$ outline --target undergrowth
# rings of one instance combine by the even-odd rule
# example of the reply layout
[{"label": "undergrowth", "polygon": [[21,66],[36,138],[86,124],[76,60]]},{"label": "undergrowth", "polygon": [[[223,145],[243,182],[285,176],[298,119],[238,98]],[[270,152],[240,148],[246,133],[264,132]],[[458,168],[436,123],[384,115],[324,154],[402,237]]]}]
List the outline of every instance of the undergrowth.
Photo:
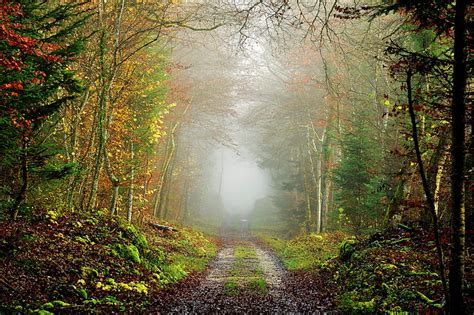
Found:
[{"label": "undergrowth", "polygon": [[61,215],[52,211],[40,214],[30,221],[13,222],[9,221],[0,222],[0,266],[1,274],[0,295],[1,312],[13,312],[24,313],[29,312],[46,314],[54,312],[86,312],[93,309],[125,311],[129,309],[140,310],[153,302],[153,293],[184,278],[190,273],[204,270],[208,260],[216,254],[216,245],[204,237],[202,233],[183,228],[173,232],[162,232],[149,227],[139,229],[118,218],[112,218],[100,211],[90,213]]},{"label": "undergrowth", "polygon": [[340,254],[338,258],[329,261],[323,268],[331,274],[330,281],[339,288],[337,303],[342,311],[356,313],[381,312],[392,312],[441,313],[442,302],[442,291],[441,280],[437,270],[437,264],[434,241],[429,235],[422,232],[413,233],[404,231],[393,231],[382,234],[378,233],[358,241],[342,242],[340,246]]},{"label": "undergrowth", "polygon": [[342,233],[305,234],[288,241],[272,238],[264,238],[265,242],[275,250],[287,268],[294,271],[301,270],[309,272],[314,276],[324,278],[328,287],[334,288],[333,297],[335,303],[341,312],[356,314],[378,313],[421,312],[440,313],[443,302],[442,297],[441,281],[437,271],[437,264],[434,241],[429,234],[422,231],[410,232],[401,229],[380,233],[376,233],[367,237],[348,237]]},{"label": "undergrowth", "polygon": [[338,244],[348,235],[341,232],[336,233],[325,233],[317,234],[313,233],[300,235],[290,240],[286,240],[270,237],[263,237],[264,242],[274,249],[279,257],[281,258],[285,266],[289,270],[311,270],[321,265],[331,258],[337,256],[338,252]]}]

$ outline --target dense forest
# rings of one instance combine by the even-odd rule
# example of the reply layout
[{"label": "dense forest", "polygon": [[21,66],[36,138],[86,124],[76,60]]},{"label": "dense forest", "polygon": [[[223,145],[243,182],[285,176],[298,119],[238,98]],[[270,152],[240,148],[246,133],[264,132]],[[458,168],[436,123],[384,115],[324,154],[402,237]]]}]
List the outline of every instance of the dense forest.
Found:
[{"label": "dense forest", "polygon": [[159,0],[98,0],[82,1],[0,0],[0,313],[89,313],[94,312],[189,313],[293,313],[297,312],[466,314],[474,312],[473,201],[473,8],[470,1],[340,0]]}]

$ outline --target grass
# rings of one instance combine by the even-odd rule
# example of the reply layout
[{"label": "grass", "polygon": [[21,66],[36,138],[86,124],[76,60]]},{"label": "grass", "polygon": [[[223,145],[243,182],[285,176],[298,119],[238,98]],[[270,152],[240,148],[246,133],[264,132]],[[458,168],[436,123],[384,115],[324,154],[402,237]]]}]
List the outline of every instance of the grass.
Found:
[{"label": "grass", "polygon": [[231,296],[235,296],[239,294],[239,287],[238,283],[234,280],[229,279],[225,282],[224,287],[224,291],[226,295]]},{"label": "grass", "polygon": [[238,259],[252,259],[257,258],[255,249],[254,247],[244,246],[236,246],[234,250],[234,256]]},{"label": "grass", "polygon": [[224,284],[224,291],[226,295],[233,296],[247,293],[256,294],[266,294],[268,291],[266,282],[263,276],[263,271],[260,266],[255,248],[252,246],[239,245],[234,248],[234,257],[236,258],[231,267],[229,272],[229,276]]},{"label": "grass", "polygon": [[217,253],[217,248],[215,244],[211,242],[205,244],[200,252],[196,255],[190,255],[187,253],[181,253],[177,252],[173,253],[170,253],[169,257],[169,261],[173,262],[173,263],[182,265],[187,272],[200,272],[204,271],[208,263],[210,258],[215,256]]},{"label": "grass", "polygon": [[254,277],[250,278],[248,282],[248,287],[253,291],[262,294],[266,294],[268,291],[266,282],[264,278],[257,276],[259,277]]},{"label": "grass", "polygon": [[265,280],[262,276],[249,276],[245,277],[228,277],[224,285],[224,291],[226,295],[230,296],[234,296],[246,293],[254,293],[263,295],[268,293],[267,284]]},{"label": "grass", "polygon": [[316,234],[313,233],[309,234],[303,234],[291,240],[285,240],[268,237],[261,237],[277,254],[282,260],[285,266],[289,270],[310,270],[323,264],[330,259],[338,255],[339,251],[339,244],[347,235],[343,233],[326,233]]}]

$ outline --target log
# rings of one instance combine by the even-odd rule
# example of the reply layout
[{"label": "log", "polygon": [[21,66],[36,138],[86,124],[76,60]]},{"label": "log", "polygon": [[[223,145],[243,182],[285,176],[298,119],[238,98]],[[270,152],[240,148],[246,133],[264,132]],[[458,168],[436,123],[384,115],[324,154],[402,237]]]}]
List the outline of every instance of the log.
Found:
[{"label": "log", "polygon": [[157,230],[168,231],[177,231],[177,229],[173,227],[169,226],[162,225],[154,223],[148,223],[153,227],[159,229]]}]

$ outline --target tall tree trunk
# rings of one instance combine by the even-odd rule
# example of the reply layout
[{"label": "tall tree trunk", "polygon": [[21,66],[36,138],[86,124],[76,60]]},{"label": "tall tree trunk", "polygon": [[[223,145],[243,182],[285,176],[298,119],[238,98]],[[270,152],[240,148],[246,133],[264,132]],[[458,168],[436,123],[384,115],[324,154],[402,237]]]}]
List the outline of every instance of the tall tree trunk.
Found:
[{"label": "tall tree trunk", "polygon": [[166,177],[165,185],[163,190],[162,191],[162,195],[159,212],[163,218],[168,218],[169,216],[169,198],[172,186],[173,179],[173,175],[174,167],[176,159],[176,145],[173,137],[173,156],[171,157],[170,164],[167,171],[168,173]]},{"label": "tall tree trunk", "polygon": [[130,179],[129,194],[128,198],[127,215],[127,219],[130,224],[132,220],[133,203],[134,185],[134,183],[135,169],[133,164],[134,156],[134,146],[133,141],[131,141],[130,146],[131,158],[132,164],[130,172]]},{"label": "tall tree trunk", "polygon": [[445,272],[445,268],[444,257],[439,232],[439,224],[434,202],[429,184],[426,176],[418,139],[418,131],[415,111],[414,110],[414,103],[412,95],[412,74],[410,69],[407,74],[407,84],[408,102],[410,118],[411,120],[412,134],[416,156],[419,172],[422,182],[422,184],[429,210],[431,214],[436,245],[441,279],[445,294],[447,294],[447,286]]},{"label": "tall tree trunk", "polygon": [[27,191],[29,182],[28,167],[28,141],[24,135],[22,141],[22,145],[21,149],[22,151],[20,157],[21,163],[20,174],[22,183],[19,191],[16,197],[13,205],[11,209],[11,219],[16,220],[18,216],[19,212],[20,206],[26,198]]},{"label": "tall tree trunk", "polygon": [[161,201],[160,199],[161,197],[161,192],[163,188],[164,178],[166,171],[168,163],[169,157],[169,153],[171,149],[171,135],[169,135],[167,139],[166,146],[164,154],[164,159],[161,166],[160,178],[158,183],[158,187],[155,194],[154,198],[153,207],[153,213],[155,217],[159,217],[159,205]]},{"label": "tall tree trunk", "polygon": [[87,210],[91,210],[95,206],[100,175],[103,165],[103,153],[105,149],[107,138],[107,132],[108,128],[107,124],[108,102],[112,86],[113,86],[118,69],[118,55],[120,47],[120,28],[126,0],[122,0],[120,6],[114,27],[114,42],[112,63],[109,65],[106,60],[107,48],[107,32],[105,22],[105,0],[100,0],[98,5],[99,21],[101,32],[99,43],[100,86],[100,90],[98,102],[97,119],[97,127],[98,139],[96,156],[92,179],[92,183],[87,204]]},{"label": "tall tree trunk", "polygon": [[456,0],[456,7],[454,31],[454,61],[453,78],[452,123],[452,164],[451,181],[452,215],[451,219],[452,231],[452,242],[450,268],[449,278],[450,282],[449,291],[449,310],[451,314],[465,314],[465,307],[463,293],[464,264],[465,244],[465,218],[464,195],[465,140],[465,130],[466,116],[465,93],[467,77],[466,60],[466,18],[467,2],[464,0]]},{"label": "tall tree trunk", "polygon": [[326,128],[325,135],[326,135],[322,144],[322,156],[321,179],[322,182],[321,187],[321,192],[322,196],[321,205],[321,227],[320,229],[323,233],[326,229],[327,223],[327,219],[329,208],[329,196],[331,188],[331,185],[329,177],[329,164],[332,154],[331,155],[330,144],[331,139],[330,132],[327,126]]},{"label": "tall tree trunk", "polygon": [[440,219],[442,218],[442,212],[441,214],[439,210],[439,206],[440,194],[441,186],[445,164],[447,158],[447,154],[443,153],[437,166],[435,174],[434,189],[434,201],[435,211]]},{"label": "tall tree trunk", "polygon": [[172,129],[169,136],[167,148],[166,153],[165,159],[162,169],[159,184],[155,199],[154,208],[154,215],[157,217],[162,218],[162,206],[164,194],[164,187],[168,179],[169,170],[171,162],[174,156],[175,150],[174,134],[178,127],[180,123],[176,123]]},{"label": "tall tree trunk", "polygon": [[[309,158],[310,170],[311,174],[312,184],[310,184],[310,181],[305,179],[305,187],[309,222],[310,230],[316,229],[314,230],[318,233],[320,225],[319,219],[320,207],[320,187],[318,184],[320,176],[319,169],[320,171],[318,160],[316,167],[314,166],[313,155],[314,153],[318,154],[319,150],[316,145],[314,139],[311,139],[309,125],[307,128],[307,153]],[[316,197],[316,204],[314,207],[311,201],[311,196],[313,191],[313,187],[317,188],[314,194]]]},{"label": "tall tree trunk", "polygon": [[100,91],[98,97],[97,122],[97,129],[98,141],[95,156],[95,161],[92,176],[92,181],[86,206],[86,210],[91,211],[95,206],[100,175],[103,164],[103,157],[106,138],[106,132],[105,128],[107,108],[108,85],[107,75],[108,71],[106,63],[106,58],[107,42],[105,25],[104,20],[104,1],[100,0],[98,5],[99,23],[101,30],[99,42],[99,56],[100,76],[99,80],[100,84]]},{"label": "tall tree trunk", "polygon": [[143,181],[143,186],[142,197],[143,203],[142,203],[140,208],[142,209],[140,212],[140,222],[143,223],[144,215],[145,204],[147,203],[147,198],[149,183],[151,179],[151,175],[149,173],[149,155],[147,152],[146,154],[145,169]]},{"label": "tall tree trunk", "polygon": [[[87,88],[84,93],[82,97],[81,104],[77,109],[75,109],[72,115],[73,117],[71,124],[70,139],[70,147],[69,162],[77,163],[78,153],[78,134],[77,130],[81,119],[81,115],[85,107],[88,102],[90,94],[90,90],[91,89]],[[74,209],[74,202],[75,196],[78,196],[77,187],[79,183],[81,174],[74,174],[70,179],[68,184],[66,201],[67,199],[67,207],[70,209]],[[67,141],[65,141],[65,147],[67,147]]]},{"label": "tall tree trunk", "polygon": [[439,141],[435,151],[432,156],[429,164],[432,171],[428,174],[428,182],[431,190],[434,191],[433,197],[435,206],[435,211],[440,218],[439,209],[439,195],[442,177],[445,166],[445,162],[449,151],[447,149],[448,141],[448,137],[446,134],[442,134]]},{"label": "tall tree trunk", "polygon": [[115,215],[116,213],[118,196],[119,190],[119,186],[120,182],[113,172],[110,161],[108,155],[108,153],[106,149],[104,149],[104,157],[106,168],[106,172],[109,179],[112,185],[112,191],[109,211],[111,216]]},{"label": "tall tree trunk", "polygon": [[[310,156],[312,175],[313,173],[313,179],[316,190],[315,191],[316,198],[315,217],[314,219],[316,223],[315,226],[317,234],[322,231],[323,221],[323,169],[324,149],[324,145],[326,141],[327,134],[327,127],[323,131],[321,137],[317,133],[312,120],[310,120],[314,138],[313,136],[310,143],[308,134],[308,146],[312,147],[312,151],[317,154],[316,169],[314,166],[312,157],[311,152],[309,152]],[[315,138],[317,139],[317,144],[316,142]]]},{"label": "tall tree trunk", "polygon": [[316,214],[317,218],[316,221],[316,231],[317,233],[321,233],[322,223],[322,171],[322,164],[321,157],[322,159],[322,154],[320,154],[317,161],[316,165],[317,171],[317,175],[316,196],[317,209]]},{"label": "tall tree trunk", "polygon": [[307,177],[306,171],[303,172],[304,180],[304,191],[306,203],[306,230],[308,233],[312,231],[313,225],[312,227],[313,219],[313,215],[312,211],[311,198],[309,188],[310,190],[309,185]]}]

